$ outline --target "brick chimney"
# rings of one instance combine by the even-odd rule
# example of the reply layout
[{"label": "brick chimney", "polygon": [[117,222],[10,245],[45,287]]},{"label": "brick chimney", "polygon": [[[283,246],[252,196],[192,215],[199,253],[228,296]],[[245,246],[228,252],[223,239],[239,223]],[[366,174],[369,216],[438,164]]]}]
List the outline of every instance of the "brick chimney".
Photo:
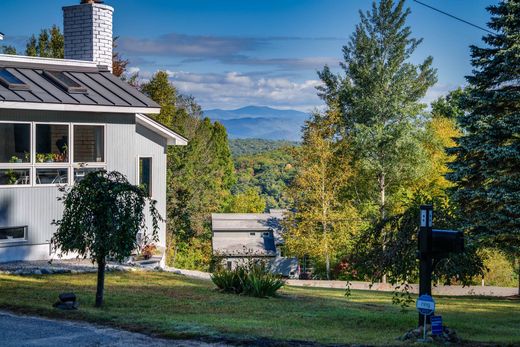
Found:
[{"label": "brick chimney", "polygon": [[112,72],[112,51],[113,39],[112,22],[114,9],[99,0],[82,0],[80,4],[76,5],[63,7],[64,21],[64,41],[65,39],[64,51],[65,59],[70,59],[90,61],[106,66]]}]

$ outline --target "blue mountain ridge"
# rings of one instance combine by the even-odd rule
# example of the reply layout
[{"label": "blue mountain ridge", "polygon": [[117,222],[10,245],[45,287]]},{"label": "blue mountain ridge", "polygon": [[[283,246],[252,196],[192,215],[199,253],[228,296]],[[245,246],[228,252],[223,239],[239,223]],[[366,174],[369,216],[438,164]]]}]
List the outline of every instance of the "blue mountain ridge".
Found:
[{"label": "blue mountain ridge", "polygon": [[264,106],[247,106],[242,108],[232,110],[212,109],[204,111],[205,116],[214,121],[218,121],[226,127],[228,135],[231,139],[240,138],[257,138],[271,140],[301,141],[301,129],[305,121],[309,118],[309,114],[304,112],[293,110],[282,110]]}]

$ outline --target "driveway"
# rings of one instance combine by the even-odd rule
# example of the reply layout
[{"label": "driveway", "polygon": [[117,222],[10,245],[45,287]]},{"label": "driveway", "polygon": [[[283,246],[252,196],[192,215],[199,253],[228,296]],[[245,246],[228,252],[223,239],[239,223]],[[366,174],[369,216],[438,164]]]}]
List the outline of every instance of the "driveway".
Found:
[{"label": "driveway", "polygon": [[188,340],[169,340],[150,337],[146,335],[84,323],[48,319],[36,317],[17,315],[8,312],[0,311],[0,346],[5,347],[40,346],[45,347],[68,346],[79,346],[83,347],[98,346],[106,346],[121,347],[125,346],[147,347],[156,346],[160,347],[173,346],[202,347],[216,346],[220,347],[226,345],[220,344],[211,344],[198,341]]}]

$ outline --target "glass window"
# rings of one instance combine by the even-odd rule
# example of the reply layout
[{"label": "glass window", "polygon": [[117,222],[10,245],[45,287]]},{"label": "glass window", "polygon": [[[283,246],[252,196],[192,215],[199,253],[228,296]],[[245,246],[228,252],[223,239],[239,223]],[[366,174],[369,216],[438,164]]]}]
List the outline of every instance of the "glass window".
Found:
[{"label": "glass window", "polygon": [[0,123],[0,163],[23,163],[30,162],[30,154],[31,150],[30,145],[31,140],[30,131],[30,124],[6,123]]},{"label": "glass window", "polygon": [[17,240],[25,240],[26,238],[26,227],[15,227],[3,228],[4,227],[0,228],[0,242],[4,241]]},{"label": "glass window", "polygon": [[79,182],[89,173],[97,171],[104,170],[101,168],[78,168],[74,169],[74,182]]},{"label": "glass window", "polygon": [[44,71],[44,76],[46,77],[66,91],[66,92],[74,94],[75,93],[86,94],[89,90],[68,76],[64,72],[56,71]]},{"label": "glass window", "polygon": [[0,68],[0,84],[4,85],[6,87],[11,90],[30,90],[30,87],[15,76],[10,72],[5,69]]},{"label": "glass window", "polygon": [[104,126],[76,125],[74,127],[74,162],[79,163],[97,163],[105,161],[104,154]]},{"label": "glass window", "polygon": [[30,185],[30,169],[28,168],[26,169],[0,169],[0,185]]},{"label": "glass window", "polygon": [[68,125],[48,124],[36,124],[36,163],[68,162],[68,135],[69,129]]},{"label": "glass window", "polygon": [[151,178],[152,162],[152,158],[139,158],[139,186],[143,188],[148,195],[151,196],[152,194],[151,187],[152,189]]},{"label": "glass window", "polygon": [[36,184],[68,184],[68,168],[46,168],[44,169],[36,169]]}]

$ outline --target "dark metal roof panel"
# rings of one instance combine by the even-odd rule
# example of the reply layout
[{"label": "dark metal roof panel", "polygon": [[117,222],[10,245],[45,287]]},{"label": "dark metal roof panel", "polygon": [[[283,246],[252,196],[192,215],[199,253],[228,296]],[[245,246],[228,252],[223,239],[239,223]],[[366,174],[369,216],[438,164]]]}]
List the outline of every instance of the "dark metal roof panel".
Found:
[{"label": "dark metal roof panel", "polygon": [[[30,91],[14,91],[0,85],[0,101],[59,104],[104,106],[150,108],[160,108],[160,106],[133,87],[113,75],[108,71],[101,68],[89,68],[66,65],[47,65],[43,64],[0,61],[0,68],[4,68],[30,87]],[[44,70],[61,72],[68,76],[88,89],[87,94],[69,93],[42,75]]]}]

